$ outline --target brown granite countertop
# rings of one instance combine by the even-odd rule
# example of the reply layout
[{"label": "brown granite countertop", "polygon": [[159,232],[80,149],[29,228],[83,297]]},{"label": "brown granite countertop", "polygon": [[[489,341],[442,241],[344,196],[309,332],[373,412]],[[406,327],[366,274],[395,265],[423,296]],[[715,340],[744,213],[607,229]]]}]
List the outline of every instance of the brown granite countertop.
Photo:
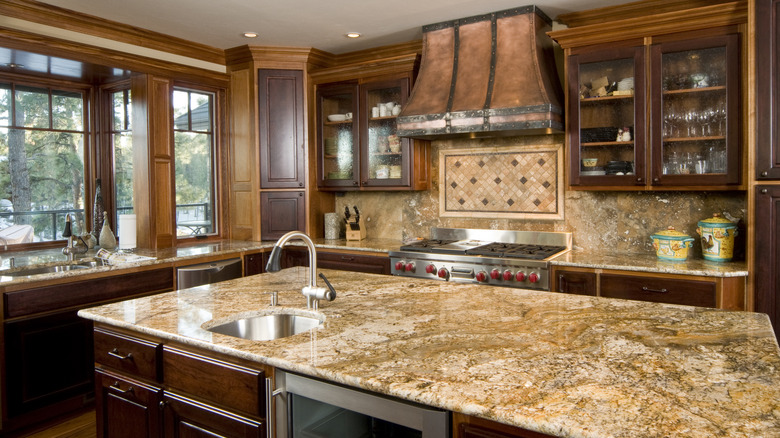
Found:
[{"label": "brown granite countertop", "polygon": [[658,273],[693,275],[716,277],[742,277],[748,275],[747,265],[743,262],[714,262],[701,259],[690,258],[685,261],[677,262],[659,260],[655,255],[646,254],[607,254],[573,250],[552,260],[550,265],[559,266],[582,267],[587,268],[621,270]]},{"label": "brown granite countertop", "polygon": [[[133,250],[132,254],[148,257],[152,259],[138,262],[117,264],[86,269],[36,275],[27,277],[4,275],[33,265],[44,266],[63,263],[67,260],[59,248],[40,250],[0,253],[0,285],[27,283],[62,278],[77,277],[109,271],[120,271],[145,266],[165,264],[183,265],[189,263],[196,263],[198,259],[209,257],[239,257],[245,254],[272,248],[276,241],[244,241],[222,240],[218,241],[157,250],[138,248]],[[366,239],[357,241],[314,239],[317,249],[327,249],[382,253],[399,249],[401,242],[389,239]],[[95,260],[97,249],[91,249],[87,253],[76,256],[76,261]],[[304,245],[299,240],[292,240],[287,245],[291,246]],[[10,257],[14,258],[15,268],[10,268]]]},{"label": "brown granite countertop", "polygon": [[[340,295],[334,302],[322,302],[319,312],[325,324],[309,332],[269,342],[255,342],[207,332],[203,325],[291,308],[305,314],[305,299],[299,291],[308,279],[308,268],[290,268],[274,274],[264,274],[82,310],[79,314],[92,320],[368,390],[563,437],[780,437],[780,350],[766,314],[740,312],[515,289],[324,270]],[[269,291],[279,291],[279,307],[270,307]]]}]

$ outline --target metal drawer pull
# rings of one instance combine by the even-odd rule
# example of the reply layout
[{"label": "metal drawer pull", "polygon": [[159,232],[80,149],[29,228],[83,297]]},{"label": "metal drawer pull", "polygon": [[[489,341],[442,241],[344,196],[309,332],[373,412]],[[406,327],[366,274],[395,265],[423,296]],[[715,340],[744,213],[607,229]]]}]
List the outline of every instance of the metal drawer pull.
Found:
[{"label": "metal drawer pull", "polygon": [[265,380],[265,414],[267,426],[266,434],[268,438],[274,438],[276,434],[276,422],[275,413],[273,409],[273,398],[283,393],[283,389],[273,389],[274,383],[272,378],[268,377]]},{"label": "metal drawer pull", "polygon": [[355,258],[354,257],[346,256],[341,256],[341,260],[344,261],[350,261],[350,262],[355,260]]},{"label": "metal drawer pull", "polygon": [[115,348],[111,351],[107,353],[113,357],[117,358],[121,360],[133,360],[133,358],[132,353],[128,353],[127,355],[121,355],[118,350],[119,349]]},{"label": "metal drawer pull", "polygon": [[658,289],[652,289],[645,286],[644,287],[643,285],[642,290],[646,292],[661,293],[668,293],[668,291],[666,288]]},{"label": "metal drawer pull", "polygon": [[122,390],[118,381],[115,381],[111,388],[120,393],[123,394],[133,393],[134,391],[132,386],[130,387],[126,390]]}]

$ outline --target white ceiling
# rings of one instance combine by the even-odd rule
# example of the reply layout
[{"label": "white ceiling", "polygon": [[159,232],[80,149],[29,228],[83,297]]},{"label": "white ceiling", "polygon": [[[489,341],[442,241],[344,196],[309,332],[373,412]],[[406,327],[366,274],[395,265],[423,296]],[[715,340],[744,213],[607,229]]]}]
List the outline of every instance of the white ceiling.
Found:
[{"label": "white ceiling", "polygon": [[[40,0],[45,3],[204,44],[222,49],[245,45],[311,47],[337,54],[420,39],[422,26],[531,4],[515,0],[275,0],[60,0]],[[552,18],[564,13],[626,3],[628,0],[538,0],[537,6]],[[260,37],[249,40],[240,35],[247,31],[257,32]],[[344,35],[352,30],[364,35],[357,39],[349,39]]]}]

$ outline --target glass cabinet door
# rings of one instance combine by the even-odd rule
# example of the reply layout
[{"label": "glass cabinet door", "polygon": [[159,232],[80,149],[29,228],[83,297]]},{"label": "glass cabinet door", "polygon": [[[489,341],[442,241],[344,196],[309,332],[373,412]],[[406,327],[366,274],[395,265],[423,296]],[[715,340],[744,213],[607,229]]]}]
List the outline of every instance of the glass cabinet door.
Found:
[{"label": "glass cabinet door", "polygon": [[318,164],[319,176],[321,185],[337,187],[348,186],[357,186],[359,182],[359,155],[357,111],[358,111],[357,84],[349,85],[325,86],[318,88],[318,138],[320,143]]},{"label": "glass cabinet door", "polygon": [[739,59],[737,55],[737,34],[716,37],[656,44],[651,46],[652,78],[651,86],[653,95],[651,135],[652,139],[652,184],[657,185],[675,185],[680,186],[734,184],[739,183],[739,138],[738,91]]},{"label": "glass cabinet door", "polygon": [[401,138],[397,135],[396,119],[406,101],[409,91],[408,78],[404,78],[396,80],[373,83],[361,84],[361,116],[365,121],[361,130],[362,156],[362,175],[361,184],[368,187],[385,186],[404,186],[409,184],[409,139]]},{"label": "glass cabinet door", "polygon": [[606,186],[625,185],[644,185],[645,163],[644,92],[645,88],[643,55],[644,51],[642,46],[621,48],[571,55],[569,67],[569,86],[578,88],[569,90],[570,140],[571,144],[570,185]]}]

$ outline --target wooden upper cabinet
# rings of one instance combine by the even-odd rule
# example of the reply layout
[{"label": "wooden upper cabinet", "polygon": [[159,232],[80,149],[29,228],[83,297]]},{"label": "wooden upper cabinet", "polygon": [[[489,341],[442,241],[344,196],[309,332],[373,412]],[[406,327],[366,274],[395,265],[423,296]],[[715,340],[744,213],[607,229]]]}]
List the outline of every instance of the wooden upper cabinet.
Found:
[{"label": "wooden upper cabinet", "polygon": [[746,69],[742,62],[744,24],[747,20],[747,8],[744,0],[667,12],[654,11],[649,5],[640,16],[617,16],[606,27],[601,21],[550,32],[550,36],[560,43],[566,53],[567,83],[567,146],[569,155],[568,184],[574,190],[732,190],[744,188],[744,157],[741,107],[744,100],[742,77]]},{"label": "wooden upper cabinet", "polygon": [[777,20],[780,6],[780,0],[756,0],[756,68],[757,94],[756,92],[757,110],[756,120],[757,126],[757,133],[755,171],[757,179],[762,180],[780,179],[780,143],[778,139],[778,130],[780,114],[780,95],[777,90],[779,73],[777,45],[780,37]]},{"label": "wooden upper cabinet", "polygon": [[305,184],[305,151],[303,81],[303,72],[296,70],[268,70],[260,69],[258,73],[258,94],[259,110],[260,180],[261,188],[303,188]]},{"label": "wooden upper cabinet", "polygon": [[773,324],[776,336],[780,337],[780,272],[777,268],[780,261],[780,185],[757,185],[755,189],[755,221],[756,236],[755,252],[756,266],[754,279],[755,287],[755,311],[768,314]]}]

